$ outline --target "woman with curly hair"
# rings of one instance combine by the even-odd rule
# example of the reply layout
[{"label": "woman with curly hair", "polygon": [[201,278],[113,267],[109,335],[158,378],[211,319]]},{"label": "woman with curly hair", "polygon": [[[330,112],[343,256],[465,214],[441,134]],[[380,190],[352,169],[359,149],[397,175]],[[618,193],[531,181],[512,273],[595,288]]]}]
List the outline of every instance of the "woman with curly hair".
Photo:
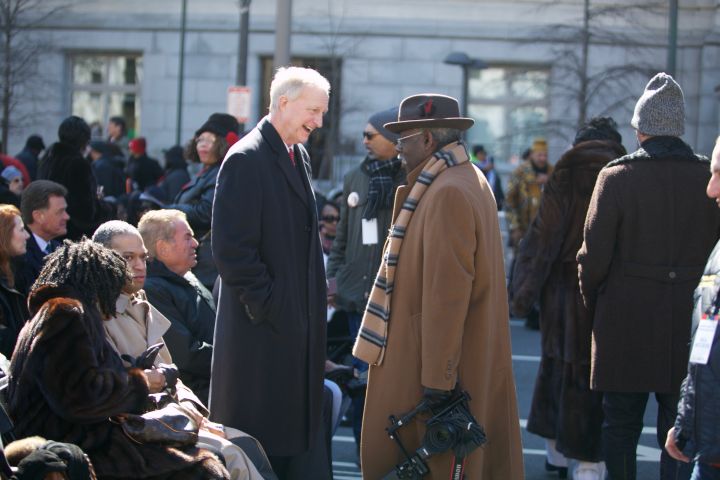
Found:
[{"label": "woman with curly hair", "polygon": [[218,274],[212,256],[210,245],[210,231],[213,201],[217,176],[222,162],[229,148],[239,139],[238,134],[239,124],[234,116],[223,113],[213,113],[203,125],[197,130],[193,139],[186,148],[185,156],[193,162],[199,162],[202,166],[200,172],[190,182],[183,186],[171,205],[164,208],[180,210],[186,214],[188,222],[200,244],[197,254],[198,263],[192,271],[208,289],[212,290]]},{"label": "woman with curly hair", "polygon": [[30,293],[29,304],[33,318],[22,330],[10,365],[8,392],[9,412],[15,423],[15,433],[20,437],[36,435],[78,445],[89,455],[99,478],[206,479],[228,479],[229,475],[218,459],[208,451],[194,447],[175,448],[153,443],[139,443],[127,437],[120,426],[108,419],[126,413],[143,414],[149,392],[147,377],[142,370],[135,368],[127,369],[106,339],[102,322],[116,315],[116,302],[122,290],[131,284],[132,276],[122,256],[94,242],[83,240],[77,243],[68,242],[47,257],[45,265]]},{"label": "woman with curly hair", "polygon": [[12,266],[13,258],[26,254],[26,241],[29,235],[25,229],[19,209],[13,205],[1,204],[0,209],[0,352],[8,358],[11,356],[20,330],[29,317],[27,309],[25,296],[15,289],[14,272]]}]

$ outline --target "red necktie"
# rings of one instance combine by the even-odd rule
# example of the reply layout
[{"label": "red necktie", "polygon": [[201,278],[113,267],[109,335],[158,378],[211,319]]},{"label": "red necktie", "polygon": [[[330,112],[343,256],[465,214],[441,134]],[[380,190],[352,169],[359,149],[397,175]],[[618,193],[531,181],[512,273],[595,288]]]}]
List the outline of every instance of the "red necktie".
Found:
[{"label": "red necktie", "polygon": [[294,147],[291,146],[288,150],[288,152],[291,162],[294,168],[296,165],[296,163],[294,153]]}]

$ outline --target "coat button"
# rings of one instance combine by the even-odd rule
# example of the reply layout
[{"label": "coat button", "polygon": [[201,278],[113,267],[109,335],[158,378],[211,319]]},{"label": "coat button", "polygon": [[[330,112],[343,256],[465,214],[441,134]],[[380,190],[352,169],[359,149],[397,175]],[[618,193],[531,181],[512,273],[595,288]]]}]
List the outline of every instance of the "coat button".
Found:
[{"label": "coat button", "polygon": [[674,271],[670,271],[668,275],[670,279],[675,279],[676,277],[676,273]]}]

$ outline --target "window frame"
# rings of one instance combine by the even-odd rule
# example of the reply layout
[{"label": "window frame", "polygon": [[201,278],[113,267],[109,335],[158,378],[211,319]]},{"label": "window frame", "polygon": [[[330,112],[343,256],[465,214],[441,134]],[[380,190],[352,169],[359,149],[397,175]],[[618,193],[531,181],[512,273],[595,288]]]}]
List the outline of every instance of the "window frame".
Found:
[{"label": "window frame", "polygon": [[[67,96],[65,100],[65,109],[69,116],[73,114],[73,102],[76,91],[92,94],[99,94],[103,97],[100,117],[99,121],[103,129],[101,136],[105,137],[109,118],[118,115],[126,119],[128,137],[133,132],[139,132],[142,121],[142,87],[144,71],[144,57],[142,51],[94,50],[70,50],[65,52],[66,64],[66,72]],[[103,83],[98,84],[88,83],[75,83],[75,70],[76,60],[80,57],[92,57],[102,59],[103,63]],[[134,58],[136,63],[136,84],[113,84],[109,83],[111,60],[119,57]],[[121,112],[117,113],[110,113],[111,99],[112,94],[131,94],[135,96],[135,110],[134,118],[128,118]]]},{"label": "window frame", "polygon": [[[490,155],[494,157],[496,166],[501,170],[511,169],[518,164],[524,149],[517,151],[513,149],[513,138],[519,136],[511,134],[512,128],[512,115],[518,108],[527,107],[544,109],[545,119],[525,134],[531,137],[547,137],[551,111],[551,81],[552,69],[550,65],[533,63],[493,63],[488,65],[487,69],[502,69],[505,92],[502,96],[491,98],[472,95],[471,84],[475,75],[482,74],[482,69],[471,69],[468,73],[468,112],[474,109],[486,107],[500,107],[502,111],[502,134],[491,143],[483,140],[471,140],[470,144],[483,144]],[[546,78],[544,96],[540,98],[522,97],[512,94],[511,83],[513,75],[535,71],[544,73]],[[478,122],[483,117],[476,117],[468,113],[472,117]],[[526,147],[530,148],[530,142]]]}]

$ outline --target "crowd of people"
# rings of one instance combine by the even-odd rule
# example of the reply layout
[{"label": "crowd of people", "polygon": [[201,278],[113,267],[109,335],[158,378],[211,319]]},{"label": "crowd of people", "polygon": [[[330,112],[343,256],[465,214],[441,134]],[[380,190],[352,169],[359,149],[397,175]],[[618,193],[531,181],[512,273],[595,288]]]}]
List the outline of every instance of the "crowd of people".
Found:
[{"label": "crowd of people", "polygon": [[[215,112],[200,126],[187,146],[167,149],[164,168],[147,154],[147,139],[129,137],[122,117],[111,118],[106,139],[98,140],[85,120],[72,115],[59,124],[58,140],[46,148],[42,138],[32,135],[17,158],[3,157],[0,186],[0,351],[6,359],[4,399],[16,441],[5,446],[0,476],[20,478],[115,478],[332,479],[331,437],[344,413],[351,423],[364,478],[444,478],[451,469],[470,479],[522,479],[524,472],[508,320],[511,313],[541,331],[542,355],[526,429],[546,440],[546,470],[579,480],[634,479],[637,445],[649,392],[657,397],[661,479],[720,479],[715,338],[720,303],[717,246],[720,232],[720,138],[711,163],[680,140],[685,124],[682,90],[670,75],[657,74],[637,102],[632,122],[641,148],[628,155],[613,118],[595,117],[578,130],[571,147],[551,166],[546,141],[536,138],[504,190],[492,158],[481,144],[469,151],[461,139],[474,122],[461,114],[457,100],[441,94],[416,94],[370,116],[361,134],[368,155],[346,175],[341,192],[327,197],[313,191],[309,157],[304,145],[327,113],[331,84],[312,68],[279,68],[271,84],[269,114],[244,136],[233,116]],[[503,245],[497,213],[506,210],[510,244]],[[508,284],[503,251],[512,247],[514,259]],[[191,178],[185,160],[200,165]],[[441,427],[453,435],[427,435]]]}]

